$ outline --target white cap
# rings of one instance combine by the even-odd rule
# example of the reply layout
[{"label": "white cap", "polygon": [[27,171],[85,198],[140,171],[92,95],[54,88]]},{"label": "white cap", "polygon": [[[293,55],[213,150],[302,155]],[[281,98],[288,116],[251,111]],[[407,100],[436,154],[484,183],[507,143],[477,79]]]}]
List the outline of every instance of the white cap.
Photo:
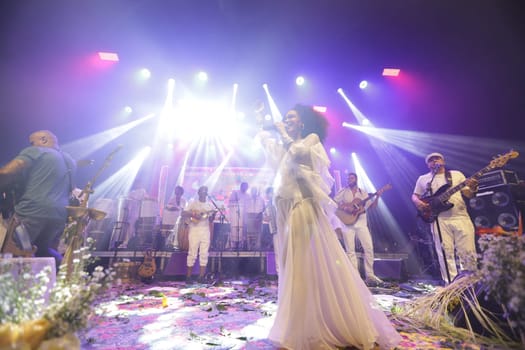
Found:
[{"label": "white cap", "polygon": [[430,158],[435,157],[439,157],[444,160],[444,156],[440,153],[435,152],[428,154],[425,158],[425,162],[428,163]]}]

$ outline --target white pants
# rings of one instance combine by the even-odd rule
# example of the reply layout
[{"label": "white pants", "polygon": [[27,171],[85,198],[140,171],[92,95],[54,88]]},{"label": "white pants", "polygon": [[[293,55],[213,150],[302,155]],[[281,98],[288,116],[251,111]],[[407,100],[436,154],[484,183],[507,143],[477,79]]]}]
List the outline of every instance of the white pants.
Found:
[{"label": "white pants", "polygon": [[[448,270],[450,277],[450,282],[458,275],[458,267],[456,264],[456,253],[459,261],[459,269],[472,271],[476,269],[475,229],[469,217],[460,217],[450,218],[440,218],[432,224],[432,230],[435,247],[440,267],[442,279],[447,283],[449,283],[446,266]],[[441,234],[442,245],[437,228],[438,223]],[[445,251],[446,261],[446,265],[443,255],[443,250]]]},{"label": "white pants", "polygon": [[189,247],[187,259],[187,266],[192,267],[195,263],[198,253],[199,255],[199,267],[207,266],[208,260],[208,253],[210,245],[210,232],[208,227],[191,227],[188,235],[189,241]]},{"label": "white pants", "polygon": [[365,221],[364,225],[359,223],[359,221],[352,225],[342,225],[341,229],[342,231],[346,252],[352,264],[358,269],[358,265],[355,247],[355,241],[356,235],[359,240],[363,248],[364,256],[364,269],[366,278],[374,278],[375,276],[373,267],[374,261],[374,254],[372,237]]}]

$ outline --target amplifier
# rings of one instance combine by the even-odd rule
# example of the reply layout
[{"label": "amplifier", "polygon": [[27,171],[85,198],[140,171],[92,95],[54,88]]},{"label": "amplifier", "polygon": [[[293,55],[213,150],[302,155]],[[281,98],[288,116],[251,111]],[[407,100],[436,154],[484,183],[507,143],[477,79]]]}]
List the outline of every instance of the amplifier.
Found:
[{"label": "amplifier", "polygon": [[485,174],[478,179],[479,186],[479,190],[491,188],[496,186],[508,184],[518,184],[519,180],[516,172],[508,170],[497,170],[495,171],[489,172]]}]

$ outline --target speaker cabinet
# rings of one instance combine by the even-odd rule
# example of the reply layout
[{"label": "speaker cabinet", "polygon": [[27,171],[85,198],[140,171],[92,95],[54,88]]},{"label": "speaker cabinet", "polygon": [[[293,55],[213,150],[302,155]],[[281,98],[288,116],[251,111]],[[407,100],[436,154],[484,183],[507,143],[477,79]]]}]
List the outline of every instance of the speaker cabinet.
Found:
[{"label": "speaker cabinet", "polygon": [[407,277],[405,263],[404,259],[392,259],[374,258],[374,272],[377,277],[387,280],[406,281]]},{"label": "speaker cabinet", "polygon": [[[187,252],[174,252],[171,256],[163,271],[163,276],[185,276],[187,271]],[[197,257],[197,260],[193,267],[192,273],[195,275],[199,273],[199,263]]]},{"label": "speaker cabinet", "polygon": [[496,226],[500,226],[506,231],[514,231],[518,229],[519,219],[519,212],[513,194],[513,185],[501,185],[485,190],[479,191],[476,196],[468,200],[468,210],[476,229],[481,228],[492,228]]}]

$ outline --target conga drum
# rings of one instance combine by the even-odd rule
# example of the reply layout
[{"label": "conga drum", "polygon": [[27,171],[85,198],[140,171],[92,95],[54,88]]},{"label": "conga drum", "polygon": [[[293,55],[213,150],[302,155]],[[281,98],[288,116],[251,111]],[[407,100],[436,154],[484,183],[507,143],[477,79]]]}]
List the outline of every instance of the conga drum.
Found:
[{"label": "conga drum", "polygon": [[179,249],[184,251],[188,251],[189,247],[189,224],[184,220],[180,220],[178,227],[177,233],[178,245]]}]

